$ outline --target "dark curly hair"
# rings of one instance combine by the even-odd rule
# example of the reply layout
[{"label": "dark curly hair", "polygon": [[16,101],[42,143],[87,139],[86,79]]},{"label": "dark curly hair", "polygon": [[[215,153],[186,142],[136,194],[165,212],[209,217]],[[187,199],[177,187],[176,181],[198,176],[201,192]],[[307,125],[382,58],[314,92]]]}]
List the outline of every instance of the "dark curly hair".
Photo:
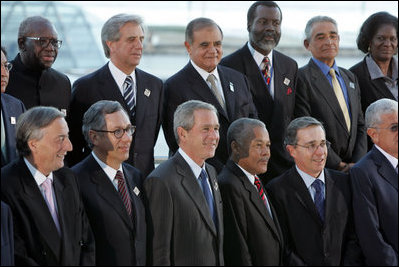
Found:
[{"label": "dark curly hair", "polygon": [[374,36],[378,30],[382,25],[392,25],[396,29],[396,33],[398,37],[398,18],[386,12],[380,12],[372,14],[370,17],[369,16],[366,20],[362,25],[358,36],[356,41],[357,43],[358,49],[365,53],[368,53],[369,44]]}]

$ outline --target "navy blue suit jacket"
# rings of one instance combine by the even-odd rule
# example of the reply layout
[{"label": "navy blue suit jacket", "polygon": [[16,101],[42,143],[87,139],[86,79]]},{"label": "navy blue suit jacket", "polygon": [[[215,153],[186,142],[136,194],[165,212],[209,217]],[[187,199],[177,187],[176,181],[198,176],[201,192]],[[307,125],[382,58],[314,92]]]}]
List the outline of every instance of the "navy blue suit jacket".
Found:
[{"label": "navy blue suit jacket", "polygon": [[190,62],[183,69],[165,81],[164,110],[162,126],[167,143],[171,152],[175,153],[178,148],[173,129],[173,119],[176,108],[181,104],[190,100],[198,100],[212,104],[217,109],[218,113],[220,127],[219,132],[220,136],[220,140],[214,157],[207,161],[215,167],[219,173],[228,159],[227,142],[227,131],[230,124],[235,120],[244,117],[257,118],[257,114],[250,91],[250,86],[246,77],[242,74],[230,68],[219,65],[217,68],[223,89],[227,111],[227,114],[223,109],[207,84]]},{"label": "navy blue suit jacket", "polygon": [[[136,113],[135,117],[130,116],[130,120],[133,125],[136,125],[136,129],[130,149],[129,158],[126,162],[131,164],[140,170],[144,176],[148,175],[154,168],[154,147],[156,143],[161,123],[161,109],[163,84],[160,79],[137,68],[136,69],[136,81],[137,85],[136,106]],[[84,114],[91,105],[101,100],[109,100],[118,101],[127,111],[128,108],[122,95],[110,71],[107,63],[102,68],[75,81],[73,85],[72,99],[70,105],[70,115],[68,118],[68,122],[70,130],[70,136],[73,146],[73,151],[67,154],[67,162],[69,166],[73,166],[85,158],[91,151],[88,147],[84,139],[82,132],[82,119]]]},{"label": "navy blue suit jacket", "polygon": [[[12,161],[18,157],[16,147],[16,122],[19,116],[25,111],[25,107],[23,103],[18,99],[12,96],[5,94],[1,93],[1,110],[3,115],[5,135],[6,155],[7,158],[4,158],[2,153],[1,156],[1,167],[2,167]],[[3,127],[3,125],[0,126]]]},{"label": "navy blue suit jacket", "polygon": [[387,265],[394,266],[398,266],[398,175],[392,165],[384,155],[374,146],[350,171],[353,191],[353,203],[356,229],[361,247],[363,251],[367,265],[372,266],[383,266]]},{"label": "navy blue suit jacket", "polygon": [[94,234],[96,243],[96,265],[115,266],[139,266],[146,265],[146,231],[145,210],[142,198],[142,183],[144,178],[139,170],[128,164],[122,163],[123,171],[131,201],[133,219],[129,216],[122,200],[118,192],[109,178],[91,154],[81,162],[72,168],[77,178],[86,212],[88,216],[92,230]]},{"label": "navy blue suit jacket", "polygon": [[8,205],[1,201],[1,266],[14,266],[14,246],[13,227],[13,223],[12,214],[10,209]]}]

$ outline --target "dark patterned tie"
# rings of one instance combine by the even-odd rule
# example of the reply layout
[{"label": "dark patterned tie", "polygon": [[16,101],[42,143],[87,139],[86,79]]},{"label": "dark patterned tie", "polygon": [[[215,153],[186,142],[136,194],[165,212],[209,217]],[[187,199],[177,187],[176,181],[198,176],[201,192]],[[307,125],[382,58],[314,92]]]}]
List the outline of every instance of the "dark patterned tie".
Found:
[{"label": "dark patterned tie", "polygon": [[201,186],[207,203],[210,211],[211,216],[214,222],[216,227],[217,227],[217,218],[216,213],[214,208],[214,204],[213,197],[210,190],[208,183],[207,184],[208,177],[207,173],[202,168],[199,178],[201,182]]},{"label": "dark patterned tie", "polygon": [[127,76],[123,85],[123,89],[125,102],[127,105],[129,109],[132,116],[133,118],[135,114],[136,99],[133,88],[133,80],[131,76]]},{"label": "dark patterned tie", "polygon": [[264,203],[268,211],[270,216],[272,217],[271,211],[266,198],[262,184],[259,178],[255,175],[254,177],[255,179],[254,183],[258,190],[259,195]]},{"label": "dark patterned tie", "polygon": [[314,197],[314,201],[316,208],[323,223],[324,223],[325,214],[324,201],[325,200],[323,190],[323,183],[321,180],[317,179],[314,179],[316,180],[312,183],[312,187],[314,188],[316,192]]},{"label": "dark patterned tie", "polygon": [[122,200],[124,204],[129,215],[131,216],[131,206],[130,197],[126,186],[124,177],[122,172],[118,170],[116,174],[115,178],[118,182],[118,190]]},{"label": "dark patterned tie", "polygon": [[271,66],[270,61],[268,57],[264,57],[264,59],[262,61],[263,66],[262,69],[262,73],[266,82],[267,86],[271,85],[270,84],[271,78]]}]

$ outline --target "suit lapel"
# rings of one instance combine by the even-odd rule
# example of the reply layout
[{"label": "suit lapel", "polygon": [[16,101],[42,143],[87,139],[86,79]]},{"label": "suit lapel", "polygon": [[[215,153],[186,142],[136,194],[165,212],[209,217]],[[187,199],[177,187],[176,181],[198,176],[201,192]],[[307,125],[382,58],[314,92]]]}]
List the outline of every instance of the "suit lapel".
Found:
[{"label": "suit lapel", "polygon": [[102,69],[100,74],[98,76],[99,87],[97,91],[101,96],[100,100],[101,99],[108,100],[115,100],[121,103],[122,106],[127,110],[129,110],[126,104],[123,96],[118,86],[109,69],[108,62]]},{"label": "suit lapel", "polygon": [[[192,172],[188,164],[187,164],[179,153],[176,153],[174,157],[177,163],[176,168],[177,174],[181,176],[181,183],[184,189],[192,200],[199,211],[203,219],[210,229],[213,234],[217,236],[216,228],[209,211],[207,207],[207,203],[200,187],[197,181],[197,179]],[[220,216],[219,211],[218,212],[218,216]]]},{"label": "suit lapel", "polygon": [[136,125],[145,125],[145,123],[146,115],[145,117],[147,107],[148,108],[153,108],[150,101],[151,97],[151,93],[153,88],[148,87],[144,78],[141,70],[136,68],[136,86],[137,90],[136,95]]},{"label": "suit lapel", "polygon": [[395,170],[391,164],[383,154],[374,146],[373,147],[371,151],[372,151],[372,157],[377,167],[377,170],[380,175],[384,179],[390,184],[397,190],[398,190],[398,176]]},{"label": "suit lapel", "polygon": [[[225,99],[225,103],[229,119],[230,118],[234,118],[235,116],[235,87],[234,83],[231,82],[225,74],[223,70],[223,66],[219,65],[218,67],[218,71],[221,82],[222,88],[224,95]],[[226,117],[226,112],[225,115]]]},{"label": "suit lapel", "polygon": [[[22,158],[21,157],[18,163],[19,174],[20,180],[24,194],[22,196],[25,204],[31,212],[31,217],[34,222],[34,224],[37,228],[37,230],[40,234],[43,241],[48,244],[48,248],[52,251],[56,258],[60,261],[61,239],[54,222],[44,198],[36,182]],[[57,203],[58,205],[58,198]]]}]

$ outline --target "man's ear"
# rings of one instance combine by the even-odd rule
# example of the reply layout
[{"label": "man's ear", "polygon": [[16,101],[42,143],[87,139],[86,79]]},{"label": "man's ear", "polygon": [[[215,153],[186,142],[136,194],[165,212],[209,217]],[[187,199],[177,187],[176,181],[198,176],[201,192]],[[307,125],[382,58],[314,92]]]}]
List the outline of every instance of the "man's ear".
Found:
[{"label": "man's ear", "polygon": [[190,44],[186,41],[185,40],[184,44],[189,55],[191,54],[191,48]]},{"label": "man's ear", "polygon": [[89,138],[91,142],[94,146],[98,145],[99,140],[98,135],[99,134],[95,131],[91,130],[89,132]]},{"label": "man's ear", "polygon": [[296,156],[296,151],[294,146],[292,145],[286,145],[286,149],[292,158],[295,158]]},{"label": "man's ear", "polygon": [[18,38],[18,47],[20,51],[25,51],[26,49],[25,41],[24,38]]},{"label": "man's ear", "polygon": [[370,137],[374,144],[377,142],[378,142],[378,134],[377,129],[372,128],[368,128],[367,131],[368,136]]},{"label": "man's ear", "polygon": [[309,50],[309,46],[310,44],[308,40],[306,38],[303,42],[304,46],[307,50]]},{"label": "man's ear", "polygon": [[177,126],[177,133],[179,138],[179,142],[185,141],[187,136],[187,132],[184,128],[179,126],[178,128]]}]

